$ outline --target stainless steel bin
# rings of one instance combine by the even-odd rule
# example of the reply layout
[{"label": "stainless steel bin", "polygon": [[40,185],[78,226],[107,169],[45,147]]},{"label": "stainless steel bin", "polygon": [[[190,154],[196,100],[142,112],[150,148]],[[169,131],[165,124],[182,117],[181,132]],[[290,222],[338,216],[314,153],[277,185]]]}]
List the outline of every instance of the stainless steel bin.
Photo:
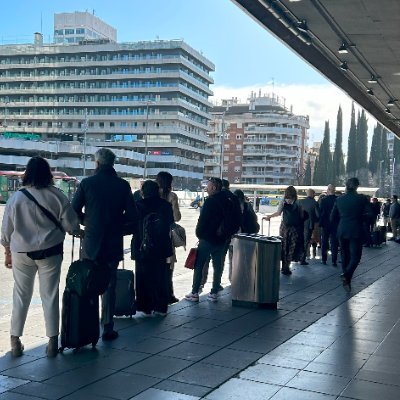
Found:
[{"label": "stainless steel bin", "polygon": [[280,271],[281,247],[281,239],[276,237],[271,237],[255,234],[236,234],[233,239],[232,275],[231,280],[232,305],[262,308],[277,308],[277,303],[279,299]]}]

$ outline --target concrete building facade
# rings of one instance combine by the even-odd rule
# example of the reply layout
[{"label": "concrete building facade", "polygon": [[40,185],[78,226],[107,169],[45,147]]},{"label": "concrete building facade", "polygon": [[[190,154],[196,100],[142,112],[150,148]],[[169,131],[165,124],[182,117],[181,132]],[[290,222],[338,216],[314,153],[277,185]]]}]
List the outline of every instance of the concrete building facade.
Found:
[{"label": "concrete building facade", "polygon": [[[211,140],[210,147],[211,156],[206,159],[205,176],[220,176],[222,166],[222,175],[232,183],[255,184],[298,184],[304,174],[306,145],[308,138],[309,118],[296,115],[285,107],[284,102],[274,95],[264,95],[252,93],[247,103],[240,103],[236,98],[223,101],[221,106],[215,106],[211,111],[213,118],[209,135]],[[221,132],[225,133],[221,142]]]},{"label": "concrete building facade", "polygon": [[[0,124],[0,136],[16,134],[20,140],[22,134],[37,135],[37,139],[45,142],[70,141],[74,144],[88,144],[126,150],[138,156],[123,161],[134,168],[126,174],[137,175],[137,166],[143,169],[146,163],[146,176],[152,177],[161,170],[168,170],[174,175],[176,187],[190,188],[197,187],[203,176],[204,158],[208,151],[207,147],[211,103],[207,100],[212,93],[210,86],[213,82],[209,73],[215,69],[213,63],[181,40],[126,43],[107,42],[102,39],[70,44],[43,44],[36,40],[34,45],[0,45],[0,110],[3,114]],[[17,154],[29,151],[29,143],[22,149],[11,153],[15,158],[6,158],[11,170],[18,164]],[[69,174],[82,175],[82,171],[73,167]]]}]

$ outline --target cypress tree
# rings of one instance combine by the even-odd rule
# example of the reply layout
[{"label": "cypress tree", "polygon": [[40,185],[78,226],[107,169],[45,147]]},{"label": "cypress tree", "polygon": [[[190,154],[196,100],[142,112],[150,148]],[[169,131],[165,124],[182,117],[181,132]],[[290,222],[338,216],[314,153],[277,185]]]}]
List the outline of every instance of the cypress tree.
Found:
[{"label": "cypress tree", "polygon": [[355,114],[354,103],[352,104],[351,121],[349,134],[348,141],[348,147],[347,162],[346,169],[347,175],[353,175],[357,169],[357,131],[355,118]]},{"label": "cypress tree", "polygon": [[358,114],[357,135],[357,169],[367,168],[368,164],[367,158],[368,148],[368,122],[366,117],[366,113],[363,109],[361,113]]},{"label": "cypress tree", "polygon": [[374,129],[370,151],[369,168],[370,172],[374,175],[378,172],[379,164],[378,166],[381,156],[382,134],[382,127],[378,124],[377,124]]},{"label": "cypress tree", "polygon": [[330,150],[330,138],[329,121],[325,121],[325,128],[323,140],[320,148],[319,155],[316,161],[315,168],[315,172],[314,177],[313,184],[318,185],[324,185],[332,182],[332,158]]},{"label": "cypress tree", "polygon": [[345,172],[344,159],[342,147],[343,134],[342,121],[342,110],[340,106],[339,107],[337,115],[336,136],[334,152],[333,157],[333,183],[338,184],[341,176],[343,176]]},{"label": "cypress tree", "polygon": [[382,174],[390,174],[390,162],[388,145],[387,138],[388,131],[384,128],[382,132],[381,151],[381,156],[380,161],[384,161],[382,163]]},{"label": "cypress tree", "polygon": [[304,179],[304,185],[306,186],[310,186],[312,185],[311,160],[309,156],[306,162],[305,174]]}]

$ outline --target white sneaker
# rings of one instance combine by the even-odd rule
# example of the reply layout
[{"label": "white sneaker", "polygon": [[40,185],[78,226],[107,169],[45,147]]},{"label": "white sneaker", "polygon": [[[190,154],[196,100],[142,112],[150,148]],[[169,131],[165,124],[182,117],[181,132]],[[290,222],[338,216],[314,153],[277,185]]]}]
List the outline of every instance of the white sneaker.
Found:
[{"label": "white sneaker", "polygon": [[192,302],[199,302],[199,297],[198,293],[193,293],[191,292],[185,296],[185,299]]},{"label": "white sneaker", "polygon": [[208,300],[212,302],[217,302],[218,298],[216,297],[218,297],[217,294],[212,293],[210,292],[207,297],[207,301]]}]

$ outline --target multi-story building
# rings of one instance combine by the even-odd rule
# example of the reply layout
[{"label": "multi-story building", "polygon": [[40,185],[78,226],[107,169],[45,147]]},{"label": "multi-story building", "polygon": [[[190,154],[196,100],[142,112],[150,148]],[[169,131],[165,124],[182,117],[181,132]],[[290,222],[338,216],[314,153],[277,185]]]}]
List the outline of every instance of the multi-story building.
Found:
[{"label": "multi-story building", "polygon": [[[174,174],[176,187],[196,188],[203,177],[204,158],[208,151],[207,147],[211,103],[207,100],[212,93],[209,87],[213,82],[209,73],[215,69],[213,63],[181,40],[123,43],[101,41],[84,41],[68,44],[43,44],[37,39],[36,44],[0,46],[0,114],[4,115],[0,122],[0,137],[6,133],[8,138],[22,134],[36,135],[39,140],[46,142],[69,141],[85,149],[84,143],[125,150],[134,158],[121,158],[119,162],[132,168],[124,168],[126,175],[153,176],[164,168]],[[24,146],[15,150],[0,163],[7,164],[9,169],[19,166],[16,156],[31,155],[29,141]],[[83,170],[72,166],[68,174],[83,175]]]},{"label": "multi-story building", "polygon": [[221,106],[215,106],[211,111],[213,118],[209,135],[211,140],[210,147],[212,155],[206,159],[205,176],[220,176],[222,166],[222,175],[232,183],[257,184],[299,184],[304,174],[306,143],[308,139],[309,118],[296,115],[285,107],[284,103],[276,96],[258,95],[253,92],[248,102],[244,104],[239,103],[236,98],[223,101]]},{"label": "multi-story building", "polygon": [[78,43],[85,40],[92,40],[105,39],[113,42],[117,42],[117,30],[94,15],[87,12],[76,12],[72,13],[62,13],[54,14],[54,42],[62,44]]}]

